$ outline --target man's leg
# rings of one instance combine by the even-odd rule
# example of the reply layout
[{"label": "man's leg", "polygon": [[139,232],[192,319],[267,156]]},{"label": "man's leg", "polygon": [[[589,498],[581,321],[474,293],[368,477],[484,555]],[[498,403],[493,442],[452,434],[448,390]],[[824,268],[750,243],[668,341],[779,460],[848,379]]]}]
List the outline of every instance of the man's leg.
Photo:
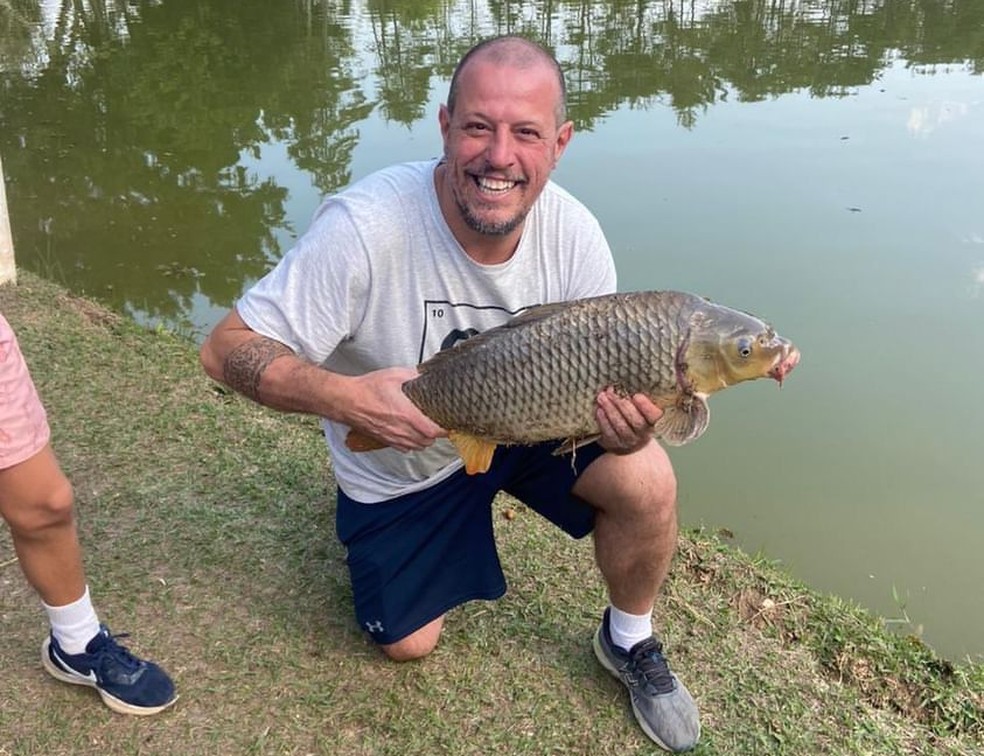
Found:
[{"label": "man's leg", "polygon": [[579,478],[571,491],[596,509],[594,536],[597,563],[608,585],[611,603],[594,638],[594,650],[601,664],[627,686],[636,720],[653,742],[670,751],[690,750],[700,737],[698,710],[688,690],[669,669],[661,642],[652,634],[651,613],[658,593],[668,573],[677,542],[676,482],[670,461],[662,447],[653,440],[637,452],[625,455],[605,454],[593,462]]},{"label": "man's leg", "polygon": [[380,645],[381,650],[392,660],[400,662],[410,661],[424,657],[433,651],[439,640],[444,621],[444,614],[401,639],[393,643]]},{"label": "man's leg", "polygon": [[578,479],[572,490],[573,494],[583,499],[596,509],[594,536],[597,563],[608,585],[612,604],[625,612],[637,614],[649,613],[668,573],[677,541],[676,481],[670,461],[661,446],[653,440],[637,453],[625,455],[605,454],[593,462]]},{"label": "man's leg", "polygon": [[338,489],[336,523],[338,537],[346,549],[357,623],[391,660],[410,661],[430,654],[440,638],[446,612],[467,601],[496,599],[505,592],[505,582],[496,552],[490,504],[498,488],[496,466],[484,476],[468,476],[461,470],[431,487],[378,503],[360,503]]}]

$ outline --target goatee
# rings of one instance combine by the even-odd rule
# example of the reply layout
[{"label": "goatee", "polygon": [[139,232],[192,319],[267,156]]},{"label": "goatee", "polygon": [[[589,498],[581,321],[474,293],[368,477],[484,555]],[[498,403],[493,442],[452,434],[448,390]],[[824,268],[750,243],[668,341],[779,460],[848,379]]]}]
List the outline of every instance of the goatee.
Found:
[{"label": "goatee", "polygon": [[456,203],[463,219],[468,227],[475,232],[492,236],[506,236],[515,230],[525,219],[526,213],[519,213],[511,218],[500,221],[487,221],[475,215],[468,206],[456,198]]}]

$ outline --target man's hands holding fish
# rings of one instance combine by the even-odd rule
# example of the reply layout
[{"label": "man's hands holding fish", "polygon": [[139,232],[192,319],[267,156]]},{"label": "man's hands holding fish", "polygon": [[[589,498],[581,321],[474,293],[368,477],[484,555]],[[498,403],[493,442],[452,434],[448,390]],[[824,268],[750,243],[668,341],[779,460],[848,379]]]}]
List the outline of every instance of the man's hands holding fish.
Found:
[{"label": "man's hands holding fish", "polygon": [[[402,388],[403,383],[419,375],[415,368],[393,367],[371,372],[353,379],[359,386],[363,399],[350,403],[353,412],[344,420],[350,427],[387,446],[406,452],[424,449],[439,438],[447,437],[448,431],[432,421],[407,397]],[[595,413],[600,433],[598,441],[605,450],[617,454],[629,454],[641,448],[653,437],[653,427],[662,415],[662,410],[643,394],[637,394],[631,397],[622,397],[610,387],[598,395]]]},{"label": "man's hands holding fish", "polygon": [[599,444],[607,451],[618,454],[628,454],[638,450],[653,438],[653,427],[664,412],[646,396],[642,394],[636,394],[630,397],[621,397],[611,388],[607,388],[597,397],[597,408],[595,414],[601,433]]},{"label": "man's hands holding fish", "polygon": [[415,368],[393,367],[370,372],[352,379],[361,398],[350,403],[350,414],[340,421],[383,444],[404,452],[421,450],[431,445],[436,439],[448,436],[447,431],[423,414],[402,390],[403,383],[416,377],[419,373]]}]

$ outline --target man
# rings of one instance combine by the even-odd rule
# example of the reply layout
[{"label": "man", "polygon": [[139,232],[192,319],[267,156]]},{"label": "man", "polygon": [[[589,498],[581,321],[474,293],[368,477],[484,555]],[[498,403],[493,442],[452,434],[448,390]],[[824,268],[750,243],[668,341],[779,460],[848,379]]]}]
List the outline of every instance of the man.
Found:
[{"label": "man", "polygon": [[52,629],[43,643],[41,661],[45,670],[60,681],[95,688],[106,705],[117,712],[138,715],[154,714],[172,705],[177,698],[172,680],[158,665],[135,657],[98,620],[86,584],[74,517],[72,487],[60,468],[49,442],[50,432],[46,416],[14,334],[5,318],[0,314],[0,513],[10,528],[14,548],[25,577],[41,598]]},{"label": "man", "polygon": [[[269,407],[321,415],[338,483],[337,531],[346,548],[358,621],[391,659],[403,661],[426,656],[437,644],[446,611],[468,600],[499,598],[506,590],[492,535],[491,502],[498,490],[506,490],[577,538],[594,531],[597,563],[609,586],[611,602],[594,642],[600,663],[628,686],[636,716],[648,736],[669,750],[688,750],[700,736],[697,710],[686,688],[671,674],[652,631],[651,611],[677,542],[675,479],[667,456],[650,434],[661,411],[643,396],[623,398],[608,390],[597,398],[600,442],[580,448],[574,458],[552,456],[553,445],[500,448],[487,474],[467,476],[441,428],[415,408],[400,388],[423,359],[532,305],[611,292],[616,288],[611,252],[594,216],[548,178],[574,133],[566,118],[563,76],[556,61],[540,47],[521,38],[503,36],[477,45],[460,61],[438,119],[445,149],[441,160],[398,165],[373,174],[323,203],[307,233],[273,270],[240,300],[203,343],[201,357],[206,373]],[[352,453],[344,441],[352,428],[390,447],[370,453]]]}]

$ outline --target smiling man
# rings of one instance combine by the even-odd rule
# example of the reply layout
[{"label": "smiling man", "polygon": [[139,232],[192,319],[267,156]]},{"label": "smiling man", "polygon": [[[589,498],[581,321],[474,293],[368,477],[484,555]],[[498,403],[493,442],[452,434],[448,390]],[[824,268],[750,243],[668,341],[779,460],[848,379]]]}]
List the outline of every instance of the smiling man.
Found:
[{"label": "smiling man", "polygon": [[[200,354],[207,373],[270,408],[320,415],[338,484],[337,533],[346,548],[357,622],[391,660],[404,661],[426,657],[439,641],[446,612],[469,600],[500,598],[506,589],[493,535],[491,504],[498,491],[509,492],[576,539],[593,533],[596,561],[611,597],[593,641],[600,664],[626,684],[637,720],[650,738],[669,751],[689,750],[699,739],[699,719],[692,697],[670,669],[653,630],[652,610],[676,546],[676,482],[668,457],[650,434],[661,411],[643,396],[619,397],[608,390],[597,397],[598,442],[580,447],[575,458],[553,456],[556,444],[499,448],[487,473],[469,477],[442,429],[417,409],[400,388],[425,358],[535,305],[609,293],[617,287],[611,252],[596,218],[549,177],[574,134],[566,117],[564,78],[555,59],[538,45],[519,37],[500,37],[475,45],[458,64],[439,121],[445,153],[440,159],[397,165],[378,171],[323,202],[309,229],[274,269],[246,293],[206,339]],[[355,454],[344,442],[351,429],[376,440],[385,448]]]},{"label": "smiling man", "polygon": [[[447,104],[439,110],[439,121],[445,145],[445,160],[435,169],[435,181],[442,212],[456,238],[473,258],[488,265],[509,260],[516,248],[524,220],[548,182],[550,174],[573,135],[573,125],[565,119],[563,78],[552,64],[546,65],[541,50],[501,45],[474,49],[461,63],[452,82]],[[553,108],[544,107],[544,103],[557,103]]]}]

